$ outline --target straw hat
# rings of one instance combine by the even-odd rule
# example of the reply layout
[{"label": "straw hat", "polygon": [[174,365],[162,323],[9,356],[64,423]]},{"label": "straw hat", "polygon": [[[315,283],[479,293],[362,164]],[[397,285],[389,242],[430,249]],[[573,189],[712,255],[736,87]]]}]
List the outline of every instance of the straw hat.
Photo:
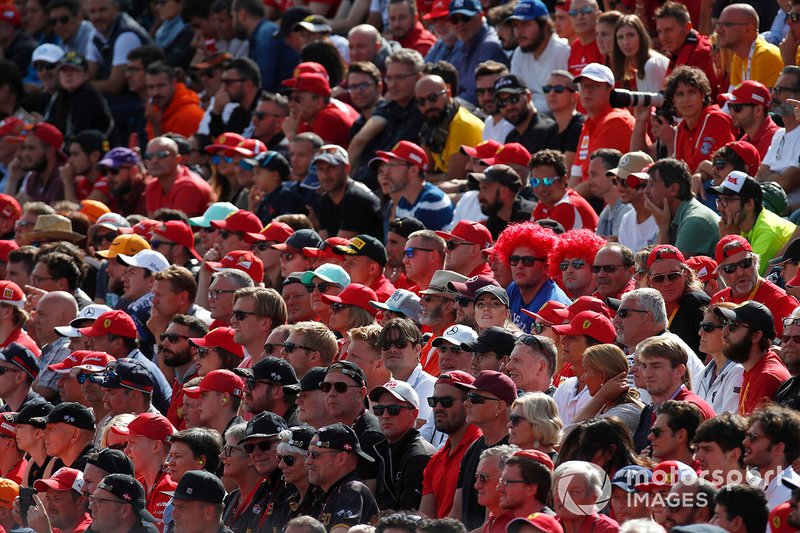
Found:
[{"label": "straw hat", "polygon": [[25,244],[40,240],[60,241],[61,240],[76,243],[86,237],[72,230],[72,225],[70,220],[63,216],[55,214],[45,214],[39,216],[36,221],[33,231],[23,235],[22,238]]}]

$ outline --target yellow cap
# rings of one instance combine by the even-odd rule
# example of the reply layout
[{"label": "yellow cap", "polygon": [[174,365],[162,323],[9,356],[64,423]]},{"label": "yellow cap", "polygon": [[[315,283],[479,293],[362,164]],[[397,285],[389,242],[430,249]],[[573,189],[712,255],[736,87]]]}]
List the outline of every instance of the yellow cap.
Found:
[{"label": "yellow cap", "polygon": [[134,234],[123,234],[116,237],[112,242],[108,250],[100,251],[96,252],[96,255],[105,259],[114,259],[120,254],[132,256],[143,250],[148,250],[152,248],[147,241],[141,236]]},{"label": "yellow cap", "polygon": [[0,478],[0,508],[12,509],[14,500],[19,496],[19,485],[15,482],[6,478]]}]

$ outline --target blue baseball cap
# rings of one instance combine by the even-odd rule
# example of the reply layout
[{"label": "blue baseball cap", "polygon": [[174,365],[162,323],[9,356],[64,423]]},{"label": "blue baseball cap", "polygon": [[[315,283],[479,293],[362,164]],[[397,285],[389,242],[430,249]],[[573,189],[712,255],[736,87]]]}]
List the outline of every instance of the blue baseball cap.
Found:
[{"label": "blue baseball cap", "polygon": [[612,485],[621,489],[628,493],[632,493],[637,492],[635,488],[636,484],[649,483],[652,478],[652,470],[638,465],[628,465],[618,470],[615,474],[612,480]]},{"label": "blue baseball cap", "polygon": [[511,16],[506,19],[509,21],[517,20],[530,21],[549,15],[547,8],[541,0],[523,0],[515,7]]},{"label": "blue baseball cap", "polygon": [[300,277],[300,282],[307,286],[315,276],[329,283],[334,283],[343,288],[350,284],[350,278],[346,271],[341,266],[329,263],[325,263],[313,271],[305,271]]},{"label": "blue baseball cap", "polygon": [[210,205],[202,216],[194,217],[188,219],[190,225],[196,227],[208,228],[211,227],[211,221],[219,221],[223,220],[232,213],[237,212],[239,208],[228,202],[217,202]]},{"label": "blue baseball cap", "polygon": [[482,12],[482,6],[478,0],[452,0],[449,5],[449,14],[450,16],[458,14],[465,15],[469,17],[473,17]]}]

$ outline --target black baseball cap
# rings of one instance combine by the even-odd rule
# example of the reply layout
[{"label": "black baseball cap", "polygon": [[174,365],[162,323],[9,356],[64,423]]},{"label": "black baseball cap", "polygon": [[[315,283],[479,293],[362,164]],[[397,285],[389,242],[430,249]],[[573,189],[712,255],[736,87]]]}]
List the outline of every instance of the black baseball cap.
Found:
[{"label": "black baseball cap", "polygon": [[281,386],[285,390],[296,392],[300,391],[300,383],[297,377],[294,369],[288,361],[271,356],[267,356],[250,368],[239,368],[233,369],[235,373],[247,379],[260,380],[266,380]]},{"label": "black baseball cap", "polygon": [[300,388],[301,392],[308,392],[321,390],[321,384],[325,376],[327,371],[326,367],[313,367],[307,371],[305,375],[300,380]]},{"label": "black baseball cap", "polygon": [[130,475],[114,473],[107,476],[98,484],[98,488],[105,490],[109,492],[124,502],[129,503],[140,517],[144,520],[153,523],[157,520],[146,509],[145,491],[140,482]]},{"label": "black baseball cap", "polygon": [[476,185],[480,183],[497,183],[517,192],[522,188],[522,181],[519,175],[514,169],[507,165],[503,164],[496,164],[485,169],[483,173],[468,173],[468,180]]},{"label": "black baseball cap", "polygon": [[95,418],[91,410],[80,404],[73,402],[62,402],[53,408],[46,417],[46,424],[60,423],[64,423],[80,429],[95,431],[95,423]]},{"label": "black baseball cap", "polygon": [[109,366],[104,375],[101,385],[104,388],[125,388],[149,394],[152,394],[154,384],[150,373],[146,367],[140,362],[132,360],[118,360],[113,366]]},{"label": "black baseball cap", "polygon": [[311,441],[311,444],[318,447],[355,453],[364,459],[370,462],[374,462],[374,458],[363,452],[360,446],[359,440],[353,429],[339,422],[318,429]]},{"label": "black baseball cap", "polygon": [[325,375],[335,372],[341,373],[353,379],[357,384],[362,386],[366,384],[366,376],[363,370],[356,364],[346,360],[344,361],[338,361],[330,365],[326,370]]},{"label": "black baseball cap", "polygon": [[281,154],[275,151],[268,151],[257,154],[254,158],[249,158],[243,159],[243,161],[253,166],[275,171],[279,173],[282,181],[286,181],[288,179],[291,172],[291,166],[287,159]]},{"label": "black baseball cap", "polygon": [[21,344],[13,342],[6,347],[0,350],[0,360],[8,363],[20,369],[32,379],[35,380],[39,373],[39,368],[37,359],[33,352]]},{"label": "black baseball cap", "polygon": [[291,437],[287,443],[300,449],[307,450],[314,434],[316,433],[316,429],[308,425],[302,425],[300,426],[296,426],[290,427]]},{"label": "black baseball cap", "polygon": [[15,421],[16,425],[23,424],[31,425],[40,429],[44,429],[46,425],[46,418],[50,412],[55,408],[51,403],[44,401],[40,401],[27,404],[15,415]]},{"label": "black baseball cap", "polygon": [[134,472],[134,466],[130,458],[121,450],[107,448],[103,448],[98,451],[89,455],[86,462],[95,466],[99,469],[110,474],[121,474],[133,476]]},{"label": "black baseball cap", "polygon": [[323,240],[317,232],[312,229],[301,229],[296,231],[291,235],[287,239],[284,243],[280,243],[272,245],[271,248],[281,251],[289,250],[300,254],[305,247],[313,248],[317,248]]},{"label": "black baseball cap", "polygon": [[725,319],[746,324],[751,330],[764,332],[769,339],[773,339],[776,335],[773,316],[770,310],[764,304],[754,301],[747,301],[734,308],[730,309],[718,307],[713,311],[719,316]]},{"label": "black baseball cap", "polygon": [[212,473],[205,470],[190,470],[183,474],[174,491],[162,491],[162,493],[178,500],[201,501],[216,504],[221,504],[225,498],[226,492],[222,483],[218,477]]},{"label": "black baseball cap", "polygon": [[399,217],[392,220],[389,224],[388,231],[395,233],[408,240],[409,235],[417,231],[426,229],[425,225],[420,221],[413,217]]},{"label": "black baseball cap", "polygon": [[792,241],[786,249],[783,255],[775,258],[769,261],[769,265],[776,265],[791,261],[792,262],[800,262],[800,237]]},{"label": "black baseball cap", "polygon": [[293,7],[286,10],[281,17],[281,21],[280,28],[273,33],[273,37],[284,37],[292,31],[295,24],[303,20],[307,17],[313,14],[308,8],[300,6],[301,7]]},{"label": "black baseball cap", "polygon": [[338,245],[333,248],[334,253],[341,255],[365,256],[375,261],[384,267],[387,262],[387,253],[383,244],[377,239],[371,235],[361,234],[352,238],[347,245]]},{"label": "black baseball cap", "polygon": [[492,351],[501,356],[510,355],[514,348],[516,340],[516,336],[505,329],[500,327],[492,326],[483,331],[476,340],[460,344],[463,351],[483,353]]},{"label": "black baseball cap", "polygon": [[500,76],[496,79],[493,85],[493,92],[496,94],[501,92],[518,93],[525,92],[528,88],[524,82],[520,78],[513,74],[508,74]]},{"label": "black baseball cap", "polygon": [[475,302],[483,295],[488,293],[492,295],[503,303],[506,307],[510,307],[510,302],[508,294],[506,290],[502,287],[495,285],[489,285],[482,287],[476,291],[473,300]]},{"label": "black baseball cap", "polygon": [[247,423],[246,434],[244,438],[239,441],[239,445],[250,439],[259,438],[270,438],[277,437],[281,431],[288,429],[288,426],[283,418],[269,411],[265,411],[255,416]]}]

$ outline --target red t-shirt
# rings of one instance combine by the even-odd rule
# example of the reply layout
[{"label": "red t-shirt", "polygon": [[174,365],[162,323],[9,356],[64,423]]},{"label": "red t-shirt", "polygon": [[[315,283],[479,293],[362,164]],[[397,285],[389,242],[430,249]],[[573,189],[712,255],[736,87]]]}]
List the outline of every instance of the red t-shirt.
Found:
[{"label": "red t-shirt", "polygon": [[88,530],[92,522],[92,519],[89,513],[84,513],[83,517],[82,517],[80,522],[73,528],[69,530],[65,531],[58,528],[52,527],[53,533],[82,533]]},{"label": "red t-shirt", "polygon": [[406,36],[406,37],[399,41],[402,48],[406,48],[416,50],[423,56],[427,54],[431,47],[435,44],[437,40],[436,36],[426,29],[418,19],[412,29]]},{"label": "red t-shirt", "polygon": [[606,113],[596,118],[587,117],[582,127],[579,139],[578,148],[571,171],[572,175],[580,174],[583,182],[588,179],[589,155],[599,148],[615,148],[626,154],[629,150],[631,136],[635,123],[635,119],[627,109],[613,108],[609,107]]},{"label": "red t-shirt", "polygon": [[475,440],[482,436],[482,432],[477,426],[470,424],[461,440],[451,452],[453,445],[449,437],[439,451],[432,456],[424,471],[422,485],[422,495],[433,494],[436,499],[436,518],[442,518],[447,517],[451,509],[455,495],[461,462],[467,450]]},{"label": "red t-shirt", "polygon": [[534,209],[531,219],[535,221],[547,218],[556,220],[568,231],[572,229],[588,229],[591,231],[595,231],[598,221],[598,215],[587,201],[579,194],[571,189],[567,189],[565,195],[553,206],[547,206],[543,202],[539,202]]},{"label": "red t-shirt", "polygon": [[578,76],[586,65],[593,63],[605,64],[604,56],[600,52],[596,40],[586,45],[576,38],[571,45],[571,49],[568,61],[568,69],[574,76]]},{"label": "red t-shirt", "polygon": [[755,146],[762,160],[763,160],[771,144],[772,139],[775,133],[779,128],[768,114],[765,121],[752,138],[747,134],[743,135],[740,140],[748,142]]},{"label": "red t-shirt", "polygon": [[701,411],[704,421],[716,417],[716,414],[711,406],[702,398],[684,386],[683,385],[673,399],[677,401],[686,401],[696,406]]},{"label": "red t-shirt", "polygon": [[179,165],[177,176],[169,192],[165,192],[160,180],[156,179],[147,184],[145,192],[147,212],[151,214],[158,209],[166,207],[181,210],[189,216],[199,216],[203,214],[208,206],[216,200],[216,196],[208,182],[196,175],[183,165]]},{"label": "red t-shirt", "polygon": [[748,416],[763,402],[772,400],[776,391],[780,385],[791,377],[789,372],[779,357],[773,351],[768,351],[766,355],[760,359],[756,365],[749,370],[745,370],[743,374],[743,380],[740,393],[738,413],[744,416]]},{"label": "red t-shirt", "polygon": [[775,329],[778,337],[782,336],[783,330],[783,319],[789,316],[794,309],[800,305],[800,304],[793,296],[789,295],[782,289],[768,280],[761,280],[759,286],[754,294],[740,297],[733,297],[731,288],[725,288],[716,293],[711,299],[710,303],[713,304],[720,302],[730,302],[739,304],[751,299],[760,302],[770,309],[773,314]]},{"label": "red t-shirt", "polygon": [[17,483],[18,485],[22,483],[22,479],[27,465],[27,460],[24,458],[14,466],[6,473],[0,472],[0,478],[3,478],[11,480]]},{"label": "red t-shirt", "polygon": [[707,36],[699,34],[696,30],[691,30],[686,40],[674,57],[670,58],[670,62],[667,74],[668,76],[676,67],[684,65],[696,67],[705,72],[709,80],[712,90],[712,97],[715,97],[718,91],[719,83],[714,68],[713,59],[711,54],[712,50],[711,44]]},{"label": "red t-shirt", "polygon": [[301,133],[309,131],[317,134],[327,143],[336,144],[346,149],[349,144],[349,133],[352,125],[358,117],[358,113],[350,106],[338,101],[331,101],[313,118],[311,122],[303,122],[298,125],[297,133]]},{"label": "red t-shirt", "polygon": [[33,339],[21,328],[16,328],[0,346],[0,348],[4,348],[14,342],[16,342],[24,346],[33,352],[36,357],[41,356],[41,350]]},{"label": "red t-shirt", "polygon": [[483,263],[474,269],[467,277],[469,278],[477,276],[486,276],[494,279],[494,275],[488,263]]},{"label": "red t-shirt", "polygon": [[[617,533],[619,530],[619,524],[613,519],[607,516],[599,514],[596,514],[585,518],[578,532],[579,533]],[[558,522],[564,524],[561,518],[557,517]]]},{"label": "red t-shirt", "polygon": [[678,126],[675,141],[675,158],[687,162],[691,172],[695,172],[702,161],[709,159],[714,152],[729,142],[736,140],[737,133],[732,124],[731,117],[722,111],[715,104],[706,107],[703,112],[703,116],[691,130],[684,120]]},{"label": "red t-shirt", "polygon": [[177,486],[177,482],[174,482],[168,474],[160,472],[155,482],[154,487],[148,489],[146,482],[140,475],[136,478],[141,482],[147,493],[146,503],[147,503],[146,509],[153,515],[156,520],[154,524],[161,533],[164,529],[163,516],[166,507],[171,497],[162,493],[165,491],[174,491]]}]

